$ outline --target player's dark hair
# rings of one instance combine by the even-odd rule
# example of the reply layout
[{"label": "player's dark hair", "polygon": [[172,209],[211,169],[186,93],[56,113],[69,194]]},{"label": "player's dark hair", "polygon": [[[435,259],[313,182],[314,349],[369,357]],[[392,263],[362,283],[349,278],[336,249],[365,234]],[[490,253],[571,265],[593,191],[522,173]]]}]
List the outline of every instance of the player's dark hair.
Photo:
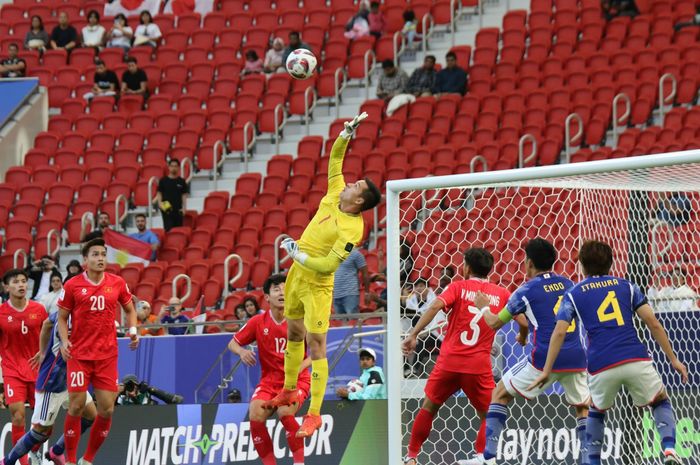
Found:
[{"label": "player's dark hair", "polygon": [[465,264],[468,265],[472,273],[477,277],[482,278],[486,278],[491,271],[494,263],[493,257],[489,251],[483,248],[469,248],[464,253]]},{"label": "player's dark hair", "polygon": [[168,162],[168,166],[169,166],[174,163],[176,163],[178,166],[179,168],[180,164],[180,161],[176,158],[171,158]]},{"label": "player's dark hair", "polygon": [[368,187],[363,191],[361,195],[363,199],[361,211],[365,211],[373,208],[380,203],[382,194],[376,184],[368,178],[364,178],[365,182],[366,182]]},{"label": "player's dark hair", "polygon": [[263,290],[264,294],[269,295],[271,287],[282,284],[286,281],[286,275],[281,273],[273,274],[269,276],[266,280],[263,285]]},{"label": "player's dark hair", "polygon": [[81,253],[83,257],[87,257],[91,248],[97,246],[105,247],[106,248],[104,239],[100,238],[96,238],[89,241],[84,244],[81,250]]},{"label": "player's dark hair", "polygon": [[605,242],[594,240],[589,240],[584,242],[579,251],[579,260],[583,268],[583,271],[586,276],[601,275],[606,275],[609,273],[613,263],[613,252],[611,246]]},{"label": "player's dark hair", "polygon": [[141,217],[145,219],[147,218],[146,214],[142,213],[137,213],[135,216],[135,218],[137,218]]},{"label": "player's dark hair", "polygon": [[540,271],[547,271],[551,270],[557,258],[557,252],[554,246],[547,240],[540,238],[536,238],[529,241],[525,247],[525,251],[526,257],[532,261],[536,269]]},{"label": "player's dark hair", "polygon": [[14,268],[7,271],[3,276],[2,280],[4,284],[9,284],[10,280],[18,276],[24,276],[26,280],[29,280],[29,276],[27,272],[23,269],[18,268]]},{"label": "player's dark hair", "polygon": [[385,59],[382,63],[382,69],[390,69],[395,67],[393,60],[389,59]]}]

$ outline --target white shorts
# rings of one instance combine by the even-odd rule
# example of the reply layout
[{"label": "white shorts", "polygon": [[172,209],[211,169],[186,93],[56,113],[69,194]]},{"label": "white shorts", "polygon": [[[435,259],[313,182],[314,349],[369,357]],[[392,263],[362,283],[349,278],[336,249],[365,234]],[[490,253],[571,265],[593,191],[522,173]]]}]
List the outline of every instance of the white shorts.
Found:
[{"label": "white shorts", "polygon": [[556,381],[564,388],[566,401],[573,406],[586,405],[589,403],[590,397],[587,381],[587,372],[555,372],[551,374],[547,383],[543,387],[530,390],[526,388],[540,376],[542,372],[533,366],[528,359],[523,359],[505,373],[502,380],[507,391],[510,395],[514,397],[518,395],[526,399],[531,400],[535,398],[541,394]]},{"label": "white shorts", "polygon": [[[66,391],[56,393],[50,392],[43,392],[35,391],[35,406],[31,422],[33,424],[39,424],[43,426],[52,426],[56,420],[60,408],[68,410],[69,400],[69,393]],[[86,405],[93,401],[89,391],[86,396]]]},{"label": "white shorts", "polygon": [[663,382],[655,368],[652,361],[638,361],[624,364],[603,371],[589,377],[589,383],[593,404],[598,410],[606,410],[612,407],[616,397],[622,386],[625,386],[631,396],[635,406],[644,407],[651,403],[664,388]]}]

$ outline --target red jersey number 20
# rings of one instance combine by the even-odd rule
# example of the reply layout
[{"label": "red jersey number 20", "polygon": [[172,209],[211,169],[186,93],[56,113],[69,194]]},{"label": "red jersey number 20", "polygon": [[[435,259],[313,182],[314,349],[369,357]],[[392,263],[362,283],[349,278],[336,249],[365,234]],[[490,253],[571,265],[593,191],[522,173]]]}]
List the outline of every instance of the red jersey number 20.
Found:
[{"label": "red jersey number 20", "polygon": [[469,323],[469,328],[461,332],[460,339],[463,345],[468,346],[472,346],[476,344],[479,338],[480,330],[479,323],[483,316],[480,310],[474,306],[469,306],[468,311],[474,315]]},{"label": "red jersey number 20", "polygon": [[90,297],[91,311],[104,311],[105,309],[105,299],[104,295],[93,295],[91,296]]}]

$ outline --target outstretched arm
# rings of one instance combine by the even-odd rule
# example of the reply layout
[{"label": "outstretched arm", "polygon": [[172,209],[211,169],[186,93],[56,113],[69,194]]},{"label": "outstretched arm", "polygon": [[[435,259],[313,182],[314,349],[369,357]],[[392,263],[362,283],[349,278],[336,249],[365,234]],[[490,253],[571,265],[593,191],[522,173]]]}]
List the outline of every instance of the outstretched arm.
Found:
[{"label": "outstretched arm", "polygon": [[334,143],[331,150],[328,166],[328,194],[339,194],[345,186],[345,183],[342,171],[344,156],[348,145],[355,131],[361,122],[368,117],[368,113],[364,112],[351,120],[344,123],[344,128]]}]

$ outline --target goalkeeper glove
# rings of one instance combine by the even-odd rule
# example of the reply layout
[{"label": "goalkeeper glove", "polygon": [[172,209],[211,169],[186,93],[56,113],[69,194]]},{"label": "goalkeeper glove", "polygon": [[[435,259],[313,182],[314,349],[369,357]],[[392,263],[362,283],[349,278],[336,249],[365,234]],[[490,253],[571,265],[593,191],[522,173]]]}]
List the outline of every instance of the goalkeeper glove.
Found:
[{"label": "goalkeeper glove", "polygon": [[340,136],[346,139],[350,139],[361,122],[369,116],[366,112],[364,112],[358,115],[352,120],[344,123],[344,129],[341,131]]},{"label": "goalkeeper glove", "polygon": [[289,257],[303,265],[308,258],[308,254],[305,253],[299,250],[299,247],[296,241],[290,238],[285,238],[281,243],[280,248],[286,251]]}]

